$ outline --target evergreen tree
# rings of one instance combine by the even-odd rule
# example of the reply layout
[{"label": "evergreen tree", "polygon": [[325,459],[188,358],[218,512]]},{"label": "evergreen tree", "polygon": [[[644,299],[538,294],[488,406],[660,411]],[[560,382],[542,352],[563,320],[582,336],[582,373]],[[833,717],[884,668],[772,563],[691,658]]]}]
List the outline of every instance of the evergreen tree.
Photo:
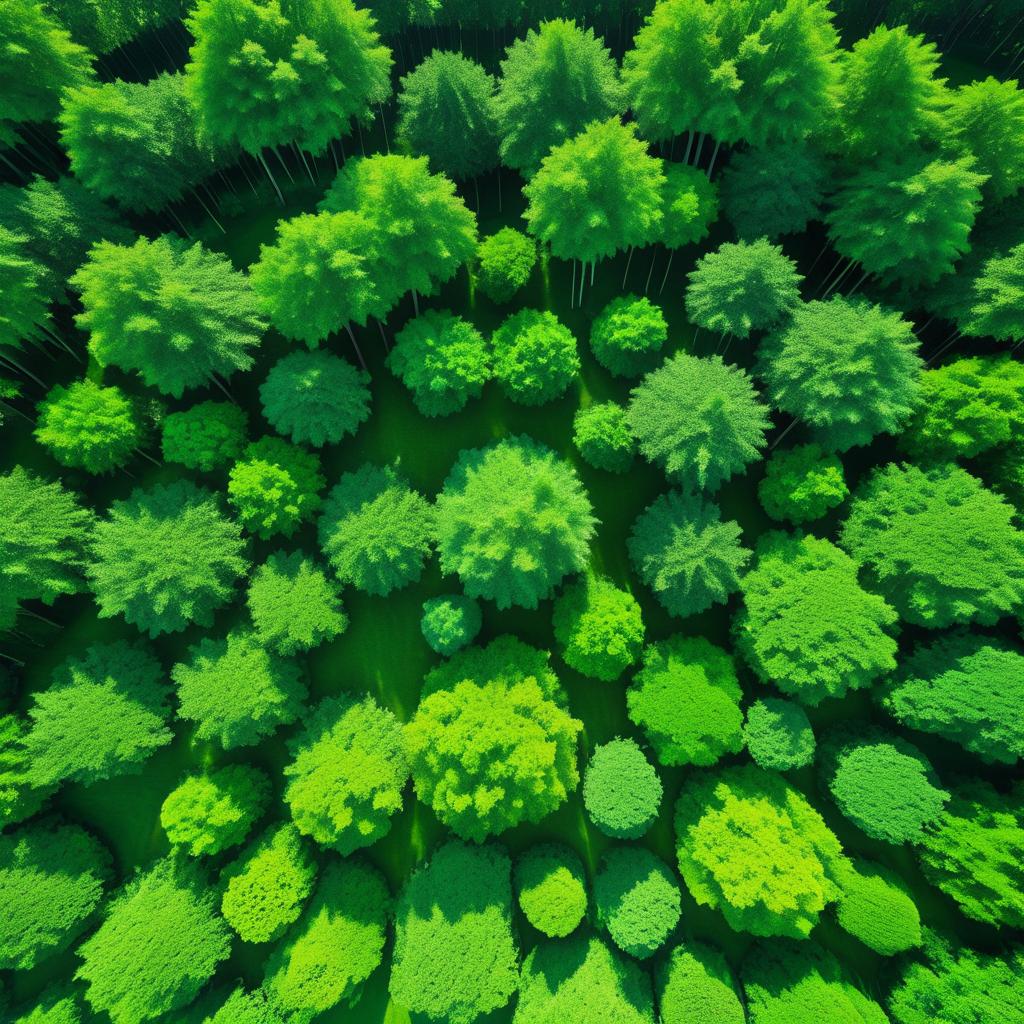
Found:
[{"label": "evergreen tree", "polygon": [[16,233],[0,223],[0,286],[3,290],[4,302],[0,314],[0,357],[9,362],[3,350],[21,348],[22,342],[38,338],[44,325],[49,321],[48,303],[54,298],[45,267],[30,256],[28,250],[29,235]]},{"label": "evergreen tree", "polygon": [[983,263],[978,274],[971,283],[964,310],[956,315],[959,327],[969,335],[980,337],[993,337],[1000,341],[1018,341],[1024,338],[1024,318],[1021,314],[1022,297],[1024,293],[1024,243],[1015,246],[1003,255],[993,255]]}]

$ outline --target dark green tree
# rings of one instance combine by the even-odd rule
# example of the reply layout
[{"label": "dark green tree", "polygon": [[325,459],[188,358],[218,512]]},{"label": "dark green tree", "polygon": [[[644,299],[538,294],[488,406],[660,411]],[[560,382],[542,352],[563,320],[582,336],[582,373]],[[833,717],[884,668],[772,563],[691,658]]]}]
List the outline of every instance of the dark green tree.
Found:
[{"label": "dark green tree", "polygon": [[796,702],[774,698],[764,698],[756,701],[748,707],[743,732],[744,744],[755,763],[764,769],[782,771],[808,766],[813,762],[816,748],[815,737],[805,710]]},{"label": "dark green tree", "polygon": [[652,369],[668,335],[667,324],[662,309],[645,297],[625,295],[612,300],[593,321],[590,336],[590,343],[595,359],[615,376],[634,377]]},{"label": "dark green tree", "polygon": [[564,394],[581,369],[576,339],[552,312],[524,309],[509,316],[492,335],[493,374],[509,398],[524,405],[544,404]]},{"label": "dark green tree", "polygon": [[448,656],[463,648],[475,639],[482,625],[482,614],[478,601],[460,594],[454,594],[427,599],[424,603],[420,625],[422,634],[430,647],[437,653]]},{"label": "dark green tree", "polygon": [[40,789],[33,786],[31,780],[32,767],[24,741],[29,729],[27,721],[13,714],[0,714],[0,830],[31,817],[40,809],[51,794],[51,789]]},{"label": "dark green tree", "polygon": [[537,261],[537,245],[535,240],[512,227],[504,227],[480,240],[476,253],[478,267],[477,282],[481,290],[493,301],[499,303],[508,302],[518,290],[529,281]]},{"label": "dark green tree", "polygon": [[240,406],[227,402],[204,401],[180,412],[171,413],[162,419],[162,453],[165,460],[178,463],[189,469],[209,472],[240,457],[244,447],[248,423],[246,413]]},{"label": "dark green tree", "polygon": [[[674,250],[703,240],[707,235],[713,222],[717,219],[719,207],[717,187],[701,169],[684,164],[665,162],[661,165],[665,179],[662,203],[662,219],[656,238],[670,250]],[[667,279],[668,267],[662,282]]]},{"label": "dark green tree", "polygon": [[811,443],[788,449],[780,449],[770,455],[766,463],[766,473],[758,487],[758,495],[762,506],[771,518],[799,524],[820,518],[845,500],[849,493],[845,480],[842,463],[837,455],[823,451],[820,445]]},{"label": "dark green tree", "polygon": [[580,924],[587,911],[587,883],[582,862],[576,853],[568,847],[557,844],[545,844],[530,848],[515,861],[513,877],[519,906],[527,920],[533,927],[548,937],[561,938],[571,934]]},{"label": "dark green tree", "polygon": [[1021,315],[1021,295],[1024,288],[1024,244],[1013,246],[1006,254],[998,253],[985,260],[970,285],[965,309],[956,313],[957,323],[966,334],[978,337],[992,337],[1000,341],[1018,341],[1024,338],[1024,319]]},{"label": "dark green tree", "polygon": [[598,831],[614,838],[635,839],[644,835],[656,821],[660,809],[663,793],[662,783],[654,767],[634,740],[617,737],[604,744],[596,746],[585,771],[583,783],[583,803],[588,816]]},{"label": "dark green tree", "polygon": [[49,320],[48,304],[55,296],[45,267],[31,256],[29,249],[29,235],[14,232],[0,224],[0,285],[3,289],[4,302],[0,317],[0,355],[6,365],[14,365],[5,349],[18,350],[24,342],[39,339]]}]

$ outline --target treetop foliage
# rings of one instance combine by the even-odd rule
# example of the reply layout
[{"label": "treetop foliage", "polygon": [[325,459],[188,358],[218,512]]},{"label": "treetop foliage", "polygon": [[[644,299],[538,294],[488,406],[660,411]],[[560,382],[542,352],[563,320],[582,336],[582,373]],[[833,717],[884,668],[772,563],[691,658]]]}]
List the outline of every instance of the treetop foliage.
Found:
[{"label": "treetop foliage", "polygon": [[428,644],[436,653],[448,656],[463,648],[475,639],[482,625],[482,613],[478,602],[461,594],[454,594],[432,598],[424,602],[421,620],[421,631]]},{"label": "treetop foliage", "polygon": [[676,946],[657,972],[656,988],[662,1024],[745,1024],[746,1016],[731,972],[724,956],[707,946],[694,942],[685,942]]},{"label": "treetop foliage", "polygon": [[658,239],[670,249],[677,249],[700,241],[706,237],[713,222],[717,219],[719,210],[717,185],[696,167],[666,161],[661,165],[665,180],[662,204],[662,216]]},{"label": "treetop foliage", "polygon": [[523,309],[507,318],[493,334],[491,340],[494,376],[509,398],[524,405],[541,405],[563,395],[579,372],[580,366],[576,340],[571,331],[550,311]]},{"label": "treetop foliage", "polygon": [[478,272],[477,281],[482,291],[495,302],[502,303],[509,301],[529,280],[537,261],[537,244],[534,239],[511,227],[504,227],[481,239],[477,249]]},{"label": "treetop foliage", "polygon": [[586,879],[581,859],[568,847],[552,844],[531,847],[516,860],[514,867],[514,882],[520,908],[531,925],[546,936],[559,939],[570,934],[578,927],[586,913],[588,901]]},{"label": "treetop foliage", "polygon": [[971,335],[981,337],[991,336],[1001,341],[1017,341],[1024,337],[1024,324],[1020,312],[1020,296],[1024,278],[1024,244],[1015,245],[1004,253],[995,253],[984,261],[973,281],[969,281],[970,289],[964,308],[955,310],[954,315],[962,330]]},{"label": "treetop foliage", "polygon": [[896,873],[884,867],[858,859],[850,863],[841,880],[842,894],[836,908],[837,921],[841,927],[879,955],[891,957],[920,945],[922,941],[920,915],[908,889]]},{"label": "treetop foliage", "polygon": [[800,705],[792,701],[775,698],[764,698],[756,701],[747,708],[743,739],[751,758],[762,768],[783,771],[807,766],[814,761],[816,743],[814,734],[806,713]]},{"label": "treetop foliage", "polygon": [[590,336],[590,343],[595,359],[610,372],[617,376],[632,377],[654,368],[657,356],[667,339],[668,329],[662,309],[645,297],[630,294],[618,297],[607,304],[593,321]]},{"label": "treetop foliage", "polygon": [[625,406],[614,402],[605,402],[591,405],[578,410],[573,421],[573,442],[583,460],[595,468],[618,473],[628,472],[634,461],[636,443],[628,422]]},{"label": "treetop foliage", "polygon": [[0,224],[0,284],[4,288],[5,306],[0,315],[0,348],[19,349],[24,342],[36,339],[49,318],[47,305],[50,298],[44,286],[48,276],[45,267],[34,259],[28,251],[28,235],[15,232]]},{"label": "treetop foliage", "polygon": [[663,788],[656,771],[635,741],[618,737],[595,748],[584,775],[583,792],[584,806],[592,822],[603,834],[622,839],[638,838],[646,833],[655,821],[660,810]]},{"label": "treetop foliage", "polygon": [[818,443],[811,443],[788,449],[777,449],[767,458],[765,476],[757,488],[761,505],[772,519],[788,520],[796,524],[818,519],[845,500],[849,493],[844,476],[843,466],[837,455],[825,452]]},{"label": "treetop foliage", "polygon": [[208,472],[240,457],[245,443],[248,421],[245,411],[239,406],[228,402],[204,401],[179,412],[169,413],[162,421],[162,453],[165,460],[182,464],[187,468]]}]

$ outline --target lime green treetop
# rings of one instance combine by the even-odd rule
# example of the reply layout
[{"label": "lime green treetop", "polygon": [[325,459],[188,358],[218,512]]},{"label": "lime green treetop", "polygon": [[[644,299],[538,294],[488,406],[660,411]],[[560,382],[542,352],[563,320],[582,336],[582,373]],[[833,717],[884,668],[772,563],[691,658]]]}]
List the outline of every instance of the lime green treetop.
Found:
[{"label": "lime green treetop", "polygon": [[573,850],[559,844],[543,844],[529,849],[517,859],[514,869],[514,880],[519,905],[529,923],[540,932],[550,937],[566,937],[579,926],[587,910],[587,884],[582,862]]},{"label": "lime green treetop", "polygon": [[541,405],[564,394],[581,369],[576,340],[570,330],[550,311],[525,308],[508,316],[493,334],[491,341],[494,375],[502,389],[510,399],[525,405]]},{"label": "lime green treetop", "polygon": [[661,308],[645,297],[628,294],[616,298],[609,302],[594,319],[591,327],[590,342],[595,359],[611,373],[620,377],[634,377],[655,367],[658,355],[668,336],[667,324]]},{"label": "lime green treetop", "polygon": [[657,972],[657,990],[662,1024],[746,1024],[746,1017],[731,971],[723,955],[710,947],[696,942],[686,942],[675,947]]},{"label": "lime green treetop", "polygon": [[672,250],[701,241],[707,236],[711,225],[717,218],[719,209],[717,187],[700,168],[682,164],[663,161],[662,166],[665,182],[662,194],[662,218],[656,239]]},{"label": "lime green treetop", "polygon": [[663,787],[656,770],[637,743],[632,739],[618,737],[595,747],[584,776],[583,789],[584,806],[590,820],[601,833],[620,839],[635,839],[645,834],[657,819],[663,795]]}]

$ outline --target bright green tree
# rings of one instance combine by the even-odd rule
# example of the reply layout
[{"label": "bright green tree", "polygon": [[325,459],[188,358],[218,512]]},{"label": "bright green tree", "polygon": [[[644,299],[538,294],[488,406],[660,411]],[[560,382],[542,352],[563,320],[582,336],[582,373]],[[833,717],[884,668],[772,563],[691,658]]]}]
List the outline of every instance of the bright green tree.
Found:
[{"label": "bright green tree", "polygon": [[656,973],[656,984],[662,1024],[746,1024],[746,1016],[738,994],[733,976],[723,955],[710,947],[696,942],[688,941],[675,947]]},{"label": "bright green tree", "polygon": [[81,1024],[81,1011],[79,1003],[73,994],[68,994],[67,988],[57,989],[49,988],[42,996],[41,1000],[28,1012],[12,1018],[13,1024]]},{"label": "bright green tree", "polygon": [[816,745],[815,737],[805,710],[796,702],[774,698],[764,698],[756,701],[748,707],[743,732],[744,744],[755,763],[764,769],[782,771],[809,766],[814,760]]},{"label": "bright green tree", "polygon": [[561,938],[571,934],[580,924],[586,914],[588,902],[586,878],[582,863],[576,853],[568,847],[557,844],[545,844],[530,848],[515,861],[513,878],[519,906],[527,920],[533,927],[548,937]]},{"label": "bright green tree", "polygon": [[842,463],[837,455],[825,452],[819,444],[811,443],[788,449],[778,449],[767,458],[765,475],[758,487],[758,496],[762,506],[772,519],[785,520],[798,524],[818,519],[845,500],[849,493],[845,480]]},{"label": "bright green tree", "polygon": [[437,653],[448,656],[463,648],[475,639],[482,626],[482,614],[478,601],[460,594],[454,594],[431,598],[424,602],[420,625],[422,634],[430,647]]},{"label": "bright green tree", "polygon": [[579,373],[580,365],[576,341],[571,331],[550,311],[523,309],[508,317],[493,334],[491,343],[493,352],[493,372],[500,386],[510,399],[525,405],[540,405],[562,396]]},{"label": "bright green tree", "polygon": [[841,928],[881,956],[895,956],[922,944],[920,915],[911,894],[905,884],[896,873],[880,865],[858,859],[849,863],[840,876],[842,892],[836,908],[836,918]]},{"label": "bright green tree", "polygon": [[625,407],[615,402],[604,402],[590,405],[578,410],[573,419],[573,442],[583,460],[593,467],[611,472],[624,473],[633,465],[636,443],[629,426]]},{"label": "bright green tree", "polygon": [[1024,338],[1024,319],[1021,315],[1021,301],[1024,294],[1024,244],[1012,246],[1005,254],[997,253],[985,260],[972,281],[964,310],[955,312],[957,321],[964,333],[977,337],[993,337],[1000,341],[1018,341]]},{"label": "bright green tree", "polygon": [[52,298],[46,268],[31,256],[28,250],[29,235],[14,232],[0,224],[0,285],[4,293],[3,309],[0,313],[0,355],[5,348],[19,349],[24,341],[35,340],[41,336],[43,327],[49,319],[48,305]]},{"label": "bright green tree", "polygon": [[[264,988],[259,988],[247,993],[240,984],[212,1016],[206,1016],[195,1024],[285,1024],[281,1011]],[[206,1008],[205,1000],[200,1000],[190,1008],[191,1013],[184,1024],[193,1024],[191,1014],[201,1013]]]},{"label": "bright green tree", "polygon": [[34,787],[31,781],[32,766],[24,742],[29,727],[27,721],[13,714],[0,714],[0,830],[31,817],[42,807],[53,790]]},{"label": "bright green tree", "polygon": [[508,302],[529,280],[537,261],[537,245],[534,239],[511,227],[504,227],[480,240],[476,253],[478,267],[477,282],[481,290],[493,301],[499,303]]},{"label": "bright green tree", "polygon": [[183,411],[168,414],[161,422],[163,458],[167,461],[179,463],[190,469],[208,472],[240,457],[244,447],[248,422],[245,411],[239,406],[229,402],[204,401],[196,404]]},{"label": "bright green tree", "polygon": [[654,368],[657,356],[667,339],[668,329],[662,310],[648,299],[634,295],[624,295],[610,301],[595,318],[591,326],[590,343],[595,359],[615,376],[634,377]]},{"label": "bright green tree", "polygon": [[585,771],[583,785],[583,803],[588,816],[598,831],[614,838],[635,839],[644,835],[658,818],[664,788],[655,769],[637,743],[631,739],[617,737],[606,743],[596,746]]},{"label": "bright green tree", "polygon": [[665,162],[661,165],[665,179],[662,203],[662,217],[657,239],[669,249],[674,250],[703,240],[707,235],[713,222],[717,219],[719,207],[717,187],[701,169],[684,164]]}]

